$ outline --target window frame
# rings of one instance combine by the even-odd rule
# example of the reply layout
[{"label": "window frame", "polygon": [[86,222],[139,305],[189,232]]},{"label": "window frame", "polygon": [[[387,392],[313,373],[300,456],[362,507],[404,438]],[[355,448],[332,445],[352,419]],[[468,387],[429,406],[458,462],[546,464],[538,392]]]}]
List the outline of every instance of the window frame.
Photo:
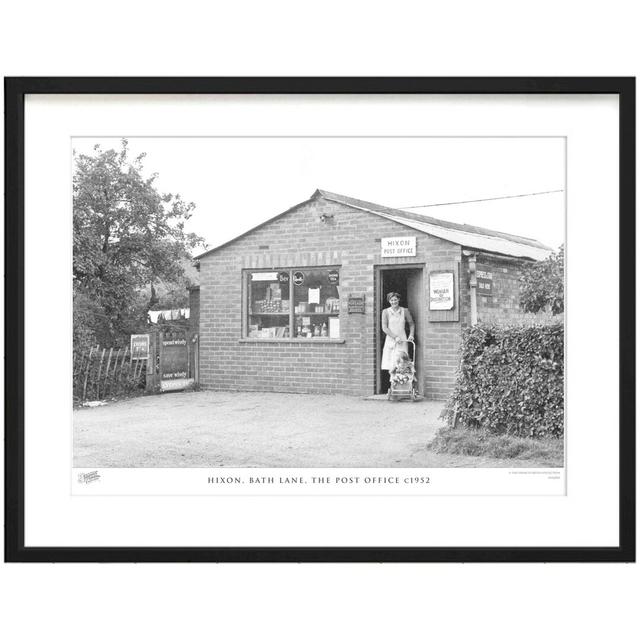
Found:
[{"label": "window frame", "polygon": [[[295,319],[296,315],[294,302],[295,294],[295,286],[293,282],[293,275],[294,271],[325,270],[338,270],[340,283],[341,265],[313,265],[286,267],[270,267],[246,268],[242,270],[242,322],[240,342],[259,343],[301,343],[308,344],[331,343],[345,343],[341,321],[340,326],[340,337],[336,338],[324,337],[295,337]],[[249,320],[252,315],[251,308],[251,274],[274,272],[289,272],[289,310],[288,319],[289,337],[283,338],[270,337],[266,338],[254,336],[249,336]],[[342,320],[342,297],[339,296],[340,303],[337,317]]]}]

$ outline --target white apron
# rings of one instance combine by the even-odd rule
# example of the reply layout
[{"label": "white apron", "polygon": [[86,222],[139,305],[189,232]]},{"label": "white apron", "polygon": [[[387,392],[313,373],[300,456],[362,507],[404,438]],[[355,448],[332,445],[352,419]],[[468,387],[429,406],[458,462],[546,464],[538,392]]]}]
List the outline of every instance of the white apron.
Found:
[{"label": "white apron", "polygon": [[391,333],[404,340],[396,344],[394,338],[388,335],[386,337],[383,350],[381,368],[383,370],[388,370],[392,369],[395,363],[396,355],[396,351],[403,351],[408,354],[408,348],[407,337],[405,329],[405,321],[404,308],[400,307],[396,313],[390,307],[387,308],[388,318],[388,327]]}]

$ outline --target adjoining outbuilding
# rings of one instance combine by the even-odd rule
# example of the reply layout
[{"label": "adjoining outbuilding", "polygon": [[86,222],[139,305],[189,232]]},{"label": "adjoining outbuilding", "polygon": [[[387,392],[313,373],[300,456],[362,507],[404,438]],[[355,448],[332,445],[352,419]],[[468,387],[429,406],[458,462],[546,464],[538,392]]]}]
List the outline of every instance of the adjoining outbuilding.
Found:
[{"label": "adjoining outbuilding", "polygon": [[445,400],[453,388],[463,327],[482,321],[515,321],[522,315],[519,306],[519,278],[524,264],[547,258],[552,249],[535,240],[395,209],[317,189],[311,197],[232,240],[200,255],[200,288],[192,291],[191,304],[198,307],[199,355],[199,381],[202,388],[223,391],[261,391],[342,394],[368,396],[386,392],[389,383],[380,368],[384,334],[381,329],[381,314],[388,292],[397,291],[415,319],[417,351],[416,363],[419,391],[428,399]]}]

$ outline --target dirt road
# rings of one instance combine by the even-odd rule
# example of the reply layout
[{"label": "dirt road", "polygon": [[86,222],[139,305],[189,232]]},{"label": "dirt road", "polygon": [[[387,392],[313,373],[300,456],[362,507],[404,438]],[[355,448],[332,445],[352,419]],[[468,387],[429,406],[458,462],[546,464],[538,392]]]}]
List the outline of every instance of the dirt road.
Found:
[{"label": "dirt road", "polygon": [[142,397],[74,411],[74,467],[437,467],[520,466],[511,461],[434,454],[426,450],[426,444],[442,425],[438,417],[442,409],[442,402],[391,402],[342,396],[259,393],[229,393],[204,391],[176,393]]}]

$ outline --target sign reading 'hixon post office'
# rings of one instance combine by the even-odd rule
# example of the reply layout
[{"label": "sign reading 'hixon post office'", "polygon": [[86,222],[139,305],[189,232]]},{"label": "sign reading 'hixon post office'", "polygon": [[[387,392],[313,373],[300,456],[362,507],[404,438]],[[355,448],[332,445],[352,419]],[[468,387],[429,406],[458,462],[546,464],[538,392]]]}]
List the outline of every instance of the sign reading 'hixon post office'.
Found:
[{"label": "sign reading 'hixon post office'", "polygon": [[416,236],[406,236],[404,237],[397,237],[381,238],[381,257],[389,257],[412,256],[416,255]]}]

